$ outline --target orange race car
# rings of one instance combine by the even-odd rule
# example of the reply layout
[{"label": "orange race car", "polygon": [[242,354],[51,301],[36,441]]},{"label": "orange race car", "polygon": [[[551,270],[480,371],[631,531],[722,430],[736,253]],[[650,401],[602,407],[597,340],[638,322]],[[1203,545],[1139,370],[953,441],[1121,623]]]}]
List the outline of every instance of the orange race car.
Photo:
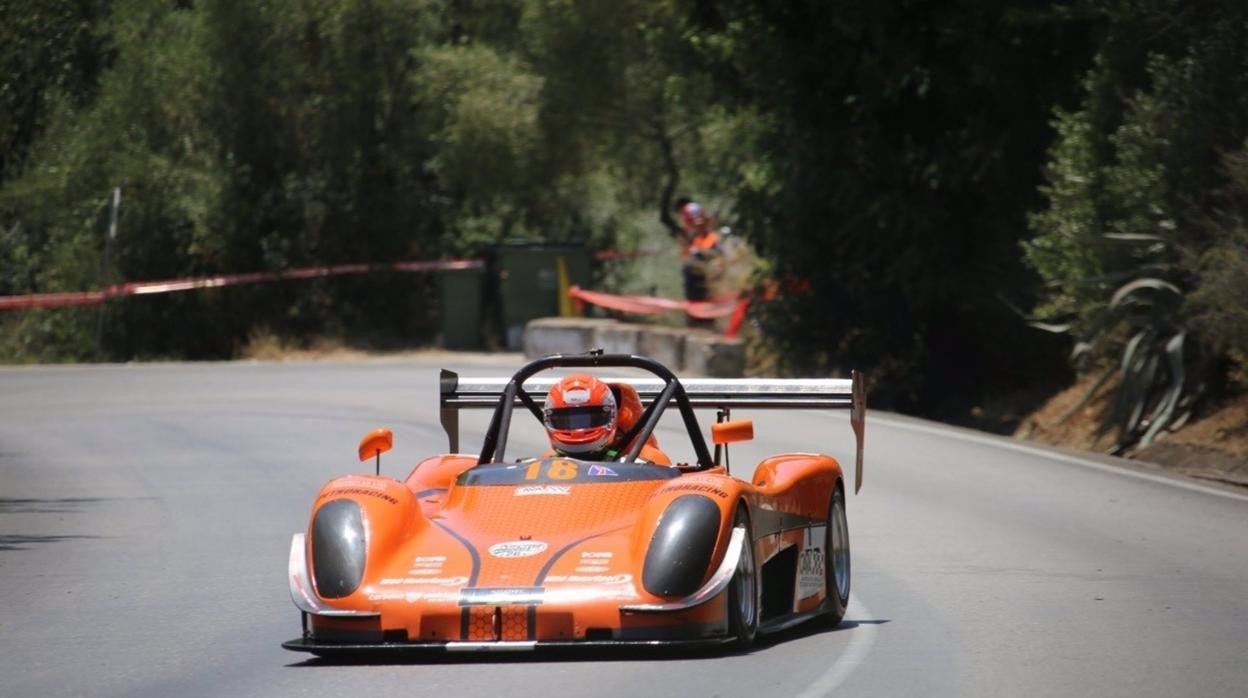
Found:
[{"label": "orange race car", "polygon": [[[804,452],[779,454],[760,461],[747,481],[728,473],[727,444],[753,438],[751,420],[729,420],[732,409],[849,409],[857,444],[855,490],[861,486],[865,398],[861,374],[849,379],[679,379],[663,365],[642,356],[590,354],[545,356],[526,365],[509,379],[464,378],[446,370],[441,373],[441,416],[453,452],[420,462],[402,482],[382,476],[353,475],[334,479],[322,488],[313,505],[307,532],[294,535],[289,558],[290,593],[302,616],[303,634],[282,646],[319,655],[416,650],[522,650],[548,646],[750,644],[757,633],[773,632],[819,616],[833,625],[842,619],[850,592],[850,554],[842,467],[832,456]],[[605,379],[619,406],[619,450],[592,460],[551,452],[535,458],[507,460],[508,435],[514,411],[544,419],[542,398],[568,370],[632,370],[650,374],[633,380]],[[494,408],[480,455],[457,454],[459,409]],[[659,446],[654,432],[665,410],[677,411],[691,445],[691,462],[674,462]],[[360,441],[360,460],[378,459],[392,444],[391,432],[379,428]],[[694,408],[716,408],[709,449]]]}]

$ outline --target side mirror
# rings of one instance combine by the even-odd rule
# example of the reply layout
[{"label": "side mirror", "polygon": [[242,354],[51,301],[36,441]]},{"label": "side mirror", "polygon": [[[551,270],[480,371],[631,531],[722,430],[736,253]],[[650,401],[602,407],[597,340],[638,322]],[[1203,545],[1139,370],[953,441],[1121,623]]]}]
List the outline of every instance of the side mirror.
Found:
[{"label": "side mirror", "polygon": [[360,441],[358,449],[359,458],[361,462],[374,458],[379,459],[381,453],[391,450],[393,443],[393,434],[390,429],[382,427],[374,430],[365,435]]},{"label": "side mirror", "polygon": [[746,419],[715,423],[711,425],[712,442],[717,446],[732,443],[752,440],[754,436],[753,420]]}]

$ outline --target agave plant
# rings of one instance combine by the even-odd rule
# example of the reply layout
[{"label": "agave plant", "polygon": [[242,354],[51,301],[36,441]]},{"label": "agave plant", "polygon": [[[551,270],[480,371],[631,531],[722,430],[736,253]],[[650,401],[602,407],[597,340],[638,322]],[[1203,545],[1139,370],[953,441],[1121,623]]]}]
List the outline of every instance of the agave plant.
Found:
[{"label": "agave plant", "polygon": [[1184,292],[1180,287],[1162,278],[1144,277],[1131,279],[1116,289],[1103,309],[1076,331],[1074,324],[1031,323],[1042,330],[1073,334],[1076,340],[1071,359],[1083,365],[1114,350],[1118,352],[1116,369],[1106,370],[1068,415],[1090,402],[1116,377],[1116,394],[1097,432],[1097,438],[1115,431],[1114,453],[1148,445],[1164,430],[1180,427],[1190,416],[1193,406],[1203,389],[1199,377],[1203,372],[1190,369],[1199,358],[1199,353],[1189,334],[1183,314]]},{"label": "agave plant", "polygon": [[1115,292],[1094,331],[1099,331],[1102,337],[1124,322],[1130,337],[1123,347],[1119,369],[1121,380],[1110,418],[1102,426],[1102,434],[1110,428],[1117,428],[1117,445],[1120,450],[1136,443],[1145,447],[1164,429],[1186,419],[1198,391],[1187,379],[1185,354],[1188,334],[1182,323],[1183,292],[1175,285],[1157,278],[1142,278],[1127,283]]}]

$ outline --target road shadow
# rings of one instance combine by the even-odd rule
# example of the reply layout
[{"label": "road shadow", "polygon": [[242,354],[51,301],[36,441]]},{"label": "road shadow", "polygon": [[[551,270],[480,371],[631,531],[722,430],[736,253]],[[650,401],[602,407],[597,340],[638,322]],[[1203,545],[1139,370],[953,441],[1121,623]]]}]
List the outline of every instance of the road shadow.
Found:
[{"label": "road shadow", "polygon": [[843,621],[833,628],[816,620],[800,624],[794,627],[758,638],[750,648],[741,649],[726,645],[699,648],[621,645],[613,647],[555,648],[541,648],[527,651],[501,652],[490,651],[450,653],[439,650],[414,650],[410,653],[400,654],[393,652],[370,654],[356,654],[337,657],[314,657],[287,664],[287,668],[301,668],[378,665],[438,665],[477,664],[486,665],[520,663],[535,664],[594,661],[599,662],[708,660],[753,653],[790,642],[819,635],[846,632],[862,625],[880,625],[891,622],[887,619],[859,619]]},{"label": "road shadow", "polygon": [[107,501],[103,498],[0,498],[0,514],[17,513],[79,513],[88,505]]},{"label": "road shadow", "polygon": [[88,506],[114,502],[154,501],[156,497],[90,497],[66,498],[8,498],[0,497],[0,514],[49,513],[82,513]]},{"label": "road shadow", "polygon": [[0,534],[0,551],[27,550],[33,545],[38,545],[78,539],[96,539],[100,536],[86,535],[20,535]]},{"label": "road shadow", "polygon": [[839,633],[849,631],[863,625],[882,625],[890,622],[890,619],[845,619],[835,626],[830,626],[816,619],[811,621],[805,622],[791,628],[761,637],[754,643],[757,650],[820,635]]}]

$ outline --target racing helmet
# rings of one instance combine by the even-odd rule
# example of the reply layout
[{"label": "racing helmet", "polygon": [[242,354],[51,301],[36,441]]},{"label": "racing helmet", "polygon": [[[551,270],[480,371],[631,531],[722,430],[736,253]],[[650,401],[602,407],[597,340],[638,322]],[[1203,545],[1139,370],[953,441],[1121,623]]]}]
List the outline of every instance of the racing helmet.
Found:
[{"label": "racing helmet", "polygon": [[543,420],[553,449],[564,455],[575,456],[591,456],[605,451],[615,438],[617,431],[617,402],[609,386],[592,375],[586,374],[573,374],[563,378],[551,388],[546,397],[543,410]]},{"label": "racing helmet", "polygon": [[706,224],[706,215],[704,209],[700,204],[691,201],[683,205],[680,210],[682,226],[687,230],[695,230]]}]

